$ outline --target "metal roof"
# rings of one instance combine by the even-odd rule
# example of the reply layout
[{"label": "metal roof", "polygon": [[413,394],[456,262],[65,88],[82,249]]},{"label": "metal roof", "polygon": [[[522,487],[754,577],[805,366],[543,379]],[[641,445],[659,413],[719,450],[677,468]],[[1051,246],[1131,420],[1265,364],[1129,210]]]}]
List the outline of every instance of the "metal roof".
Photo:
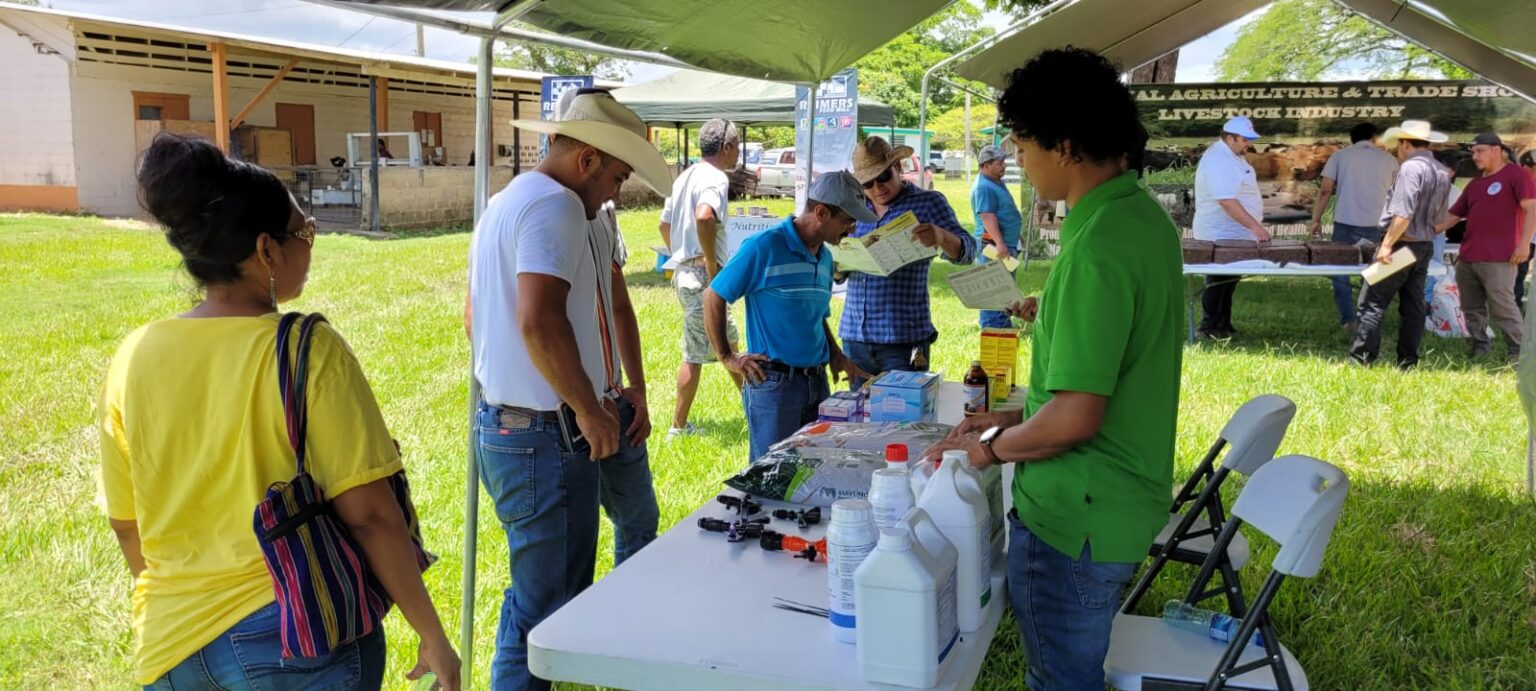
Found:
[{"label": "metal roof", "polygon": [[[224,31],[189,27],[144,20],[129,19],[90,13],[0,3],[0,23],[8,12],[55,16],[77,21],[116,26],[193,38],[207,42],[218,42],[246,50],[311,60],[364,66],[369,73],[387,76],[389,72],[433,73],[460,81],[473,82],[477,66],[468,62],[463,63],[409,55],[353,49]],[[544,73],[495,66],[493,73],[496,78],[539,83]],[[599,80],[599,85],[611,88],[622,86],[622,82]]]}]

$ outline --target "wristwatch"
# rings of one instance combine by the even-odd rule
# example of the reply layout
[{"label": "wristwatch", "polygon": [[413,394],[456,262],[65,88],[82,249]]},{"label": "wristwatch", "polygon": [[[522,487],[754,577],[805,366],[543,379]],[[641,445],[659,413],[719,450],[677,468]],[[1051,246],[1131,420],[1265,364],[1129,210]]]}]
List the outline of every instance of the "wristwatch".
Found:
[{"label": "wristwatch", "polygon": [[988,429],[981,434],[979,438],[979,442],[981,446],[985,451],[989,459],[990,464],[996,465],[1003,463],[993,447],[994,441],[999,437],[1004,428],[1001,426],[995,426]]}]

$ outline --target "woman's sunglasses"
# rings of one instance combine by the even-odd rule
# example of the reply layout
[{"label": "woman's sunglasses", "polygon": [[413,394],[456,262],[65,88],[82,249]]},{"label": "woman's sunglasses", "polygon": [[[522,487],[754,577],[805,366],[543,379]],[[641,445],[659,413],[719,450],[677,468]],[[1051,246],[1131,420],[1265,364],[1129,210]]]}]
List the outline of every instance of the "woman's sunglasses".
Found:
[{"label": "woman's sunglasses", "polygon": [[887,183],[892,179],[894,172],[894,168],[887,168],[881,175],[869,181],[862,183],[863,189],[867,190],[871,189],[877,184],[883,184]]},{"label": "woman's sunglasses", "polygon": [[305,241],[308,246],[313,247],[316,234],[316,220],[312,217],[306,217],[303,224],[300,229],[292,233],[293,236],[301,240]]}]

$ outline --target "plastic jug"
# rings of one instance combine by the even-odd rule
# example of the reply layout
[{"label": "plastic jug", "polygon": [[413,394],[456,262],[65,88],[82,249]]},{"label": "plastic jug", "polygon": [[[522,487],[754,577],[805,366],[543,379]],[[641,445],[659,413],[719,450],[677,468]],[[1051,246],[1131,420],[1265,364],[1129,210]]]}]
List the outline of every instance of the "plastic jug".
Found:
[{"label": "plastic jug", "polygon": [[909,481],[915,501],[921,500],[928,482],[940,464],[939,460],[930,457],[926,457],[915,463],[909,463]]},{"label": "plastic jug", "polygon": [[968,633],[980,630],[992,594],[992,554],[991,523],[986,500],[979,487],[979,476],[963,469],[969,467],[968,455],[963,451],[945,451],[941,465],[930,480],[918,507],[927,512],[943,534],[955,547],[958,553],[957,582],[957,610],[960,631]]},{"label": "plastic jug", "polygon": [[833,503],[827,535],[827,571],[829,606],[829,617],[834,639],[847,643],[854,643],[856,638],[855,572],[859,565],[875,548],[879,536],[870,502],[858,499],[843,499]]},{"label": "plastic jug", "polygon": [[956,607],[958,553],[926,512],[914,507],[896,527],[882,529],[877,547],[862,563],[856,573],[857,655],[864,681],[916,688],[935,687],[950,659],[959,634]]},{"label": "plastic jug", "polygon": [[985,497],[989,516],[989,538],[991,545],[991,556],[994,564],[1003,559],[1005,551],[1005,515],[1003,499],[1004,488],[1001,468],[995,464],[982,471],[978,471],[967,462],[960,469],[965,476],[964,481],[971,489]]}]

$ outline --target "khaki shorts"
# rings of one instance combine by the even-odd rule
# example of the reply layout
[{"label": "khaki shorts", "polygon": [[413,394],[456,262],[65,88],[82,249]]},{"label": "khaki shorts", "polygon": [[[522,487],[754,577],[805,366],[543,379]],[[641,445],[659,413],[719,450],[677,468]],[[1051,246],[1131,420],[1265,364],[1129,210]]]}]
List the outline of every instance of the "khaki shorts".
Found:
[{"label": "khaki shorts", "polygon": [[[717,362],[704,325],[702,294],[708,283],[707,271],[702,265],[684,264],[674,269],[673,284],[679,301],[683,308],[683,325],[682,340],[683,360],[688,363],[701,364]],[[737,327],[728,307],[726,318],[726,332],[728,340],[734,345],[739,344],[739,335]]]}]

